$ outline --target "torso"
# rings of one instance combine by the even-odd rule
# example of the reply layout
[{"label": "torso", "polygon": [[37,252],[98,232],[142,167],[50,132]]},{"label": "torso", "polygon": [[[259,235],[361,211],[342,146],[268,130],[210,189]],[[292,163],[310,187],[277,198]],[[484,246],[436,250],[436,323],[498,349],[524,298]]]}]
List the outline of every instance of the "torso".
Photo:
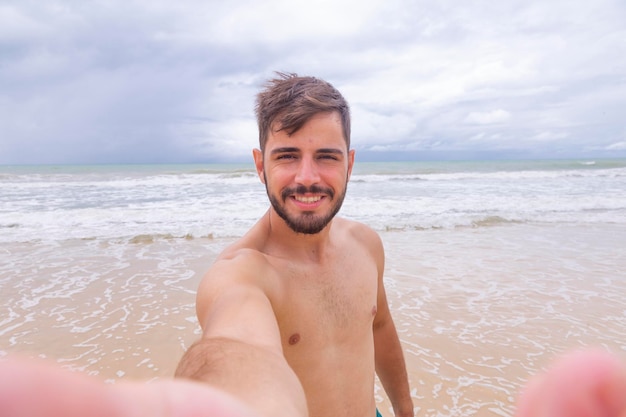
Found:
[{"label": "torso", "polygon": [[267,260],[269,273],[265,274],[263,284],[274,310],[280,331],[284,356],[301,381],[306,394],[311,417],[333,416],[334,417],[374,416],[374,350],[372,325],[376,312],[378,276],[378,267],[370,245],[364,239],[365,226],[337,218],[333,220],[332,245],[320,259],[303,262],[302,258],[296,261],[266,238],[268,231],[262,221],[233,248],[253,249],[263,254]]}]

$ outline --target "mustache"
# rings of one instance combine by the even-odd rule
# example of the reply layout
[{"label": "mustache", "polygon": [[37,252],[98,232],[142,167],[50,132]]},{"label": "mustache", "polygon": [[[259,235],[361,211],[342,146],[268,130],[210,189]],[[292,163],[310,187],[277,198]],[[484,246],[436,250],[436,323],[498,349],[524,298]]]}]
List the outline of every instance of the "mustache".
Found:
[{"label": "mustache", "polygon": [[334,197],[334,192],[332,189],[318,186],[316,185],[312,185],[308,187],[303,185],[299,185],[297,186],[283,189],[281,195],[284,201],[289,195],[298,194],[304,194],[308,193],[317,194],[325,194],[329,195],[331,199]]}]

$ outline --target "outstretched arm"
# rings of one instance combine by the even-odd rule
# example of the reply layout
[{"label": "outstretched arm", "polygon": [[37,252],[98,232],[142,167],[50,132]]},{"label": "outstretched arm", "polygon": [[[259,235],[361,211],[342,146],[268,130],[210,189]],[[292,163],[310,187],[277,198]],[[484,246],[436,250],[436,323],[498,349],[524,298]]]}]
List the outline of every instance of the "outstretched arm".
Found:
[{"label": "outstretched arm", "polygon": [[244,254],[232,259],[218,261],[203,280],[198,291],[197,308],[198,317],[203,330],[203,337],[186,352],[179,364],[175,376],[202,382],[236,396],[262,416],[304,417],[308,415],[304,391],[297,377],[284,358],[279,329],[273,309],[259,276],[263,276],[264,260],[256,259],[254,254]]}]

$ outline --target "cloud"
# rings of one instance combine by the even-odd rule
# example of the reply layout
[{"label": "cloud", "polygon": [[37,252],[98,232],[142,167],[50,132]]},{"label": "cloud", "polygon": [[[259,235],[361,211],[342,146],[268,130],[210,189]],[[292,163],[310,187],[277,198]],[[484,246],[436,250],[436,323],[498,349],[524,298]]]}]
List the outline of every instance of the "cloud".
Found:
[{"label": "cloud", "polygon": [[614,150],[618,151],[622,150],[626,150],[626,141],[623,141],[619,142],[613,143],[607,146],[606,145],[606,150]]},{"label": "cloud", "polygon": [[481,112],[470,112],[464,120],[466,123],[483,125],[488,124],[492,124],[503,123],[507,121],[511,118],[511,114],[505,110],[499,109],[493,111]]},{"label": "cloud", "polygon": [[569,134],[565,132],[544,131],[536,134],[529,138],[530,140],[537,141],[550,141],[561,140],[566,138],[570,135]]},{"label": "cloud", "polygon": [[623,41],[625,35],[626,5],[615,0],[548,2],[514,0],[506,3],[449,1],[437,2],[398,0],[367,2],[348,0],[315,2],[272,0],[261,3],[250,0],[230,2],[183,0],[175,2],[138,0],[86,3],[78,0],[18,1],[0,4],[0,163],[177,162],[240,158],[247,159],[257,140],[253,109],[255,92],[276,69],[319,76],[335,84],[349,100],[353,115],[353,146],[366,150],[500,151],[526,149],[544,155],[607,153],[623,155],[624,111],[626,104],[626,46]]}]

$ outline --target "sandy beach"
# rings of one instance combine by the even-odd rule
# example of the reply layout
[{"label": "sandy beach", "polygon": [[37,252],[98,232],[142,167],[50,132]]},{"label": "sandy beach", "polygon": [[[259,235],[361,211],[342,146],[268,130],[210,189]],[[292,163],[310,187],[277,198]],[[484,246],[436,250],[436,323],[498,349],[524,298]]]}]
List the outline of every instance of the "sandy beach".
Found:
[{"label": "sandy beach", "polygon": [[[600,346],[621,354],[626,350],[626,227],[622,225],[571,225],[510,224],[485,227],[382,232],[387,254],[386,281],[388,296],[405,351],[418,416],[511,416],[520,387],[557,354],[582,347]],[[124,379],[170,378],[182,353],[199,335],[194,308],[195,291],[201,276],[216,256],[233,239],[183,238],[140,236],[130,240],[70,240],[53,245],[32,243],[1,244],[0,251],[8,261],[0,264],[0,355],[19,354],[56,361],[65,367],[97,376],[111,382]],[[377,401],[384,415],[392,415],[381,387],[376,388]]]}]

